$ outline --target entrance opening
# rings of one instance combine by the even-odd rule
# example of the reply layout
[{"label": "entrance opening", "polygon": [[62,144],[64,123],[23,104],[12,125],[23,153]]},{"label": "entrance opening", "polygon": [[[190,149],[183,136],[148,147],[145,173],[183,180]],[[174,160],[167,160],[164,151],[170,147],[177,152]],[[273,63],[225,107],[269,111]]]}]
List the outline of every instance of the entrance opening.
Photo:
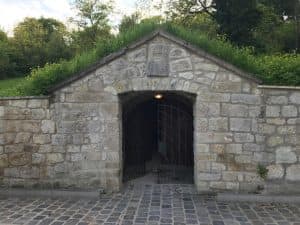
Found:
[{"label": "entrance opening", "polygon": [[144,183],[193,183],[193,170],[194,166],[193,145],[193,108],[194,96],[185,93],[169,92],[131,92],[120,96],[122,104],[123,138],[123,182],[132,181]]}]

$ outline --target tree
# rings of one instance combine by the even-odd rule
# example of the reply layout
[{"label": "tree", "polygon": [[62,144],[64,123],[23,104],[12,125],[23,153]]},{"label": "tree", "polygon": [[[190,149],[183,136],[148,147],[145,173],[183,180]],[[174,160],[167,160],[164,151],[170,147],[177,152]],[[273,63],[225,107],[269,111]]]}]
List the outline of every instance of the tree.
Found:
[{"label": "tree", "polygon": [[82,51],[90,49],[95,46],[96,42],[100,39],[109,37],[110,35],[109,16],[112,11],[112,2],[105,3],[99,0],[75,0],[74,5],[75,8],[78,12],[76,18],[70,18],[71,22],[75,23],[78,27],[77,31],[73,32],[72,36],[73,42],[74,40],[73,47],[78,51]]},{"label": "tree", "polygon": [[133,27],[138,23],[141,18],[140,14],[137,12],[133,13],[132,15],[128,16],[125,15],[122,19],[120,24],[119,27],[119,32],[121,32],[121,33]]},{"label": "tree", "polygon": [[174,1],[169,1],[169,11],[167,14],[169,18],[173,20],[178,19],[184,21],[189,20],[197,15],[204,13],[212,17],[212,19],[216,21],[218,25],[218,30],[220,34],[225,34],[231,41],[236,43],[240,45],[251,45],[253,41],[252,32],[259,22],[261,14],[257,8],[257,4],[256,0],[243,0],[245,1],[237,0],[178,0]]},{"label": "tree", "polygon": [[25,18],[23,22],[19,23],[14,30],[14,36],[12,40],[12,43],[16,49],[17,54],[16,58],[17,70],[24,74],[28,73],[31,69],[36,67],[45,65],[45,63],[50,62],[56,62],[61,59],[68,58],[72,56],[65,39],[67,34],[65,26],[60,22],[54,19],[42,18],[38,19],[34,18]]},{"label": "tree", "polygon": [[2,79],[6,78],[10,76],[14,76],[15,74],[15,64],[16,63],[12,62],[12,53],[13,55],[12,47],[10,43],[6,33],[4,31],[0,30],[0,79]]}]

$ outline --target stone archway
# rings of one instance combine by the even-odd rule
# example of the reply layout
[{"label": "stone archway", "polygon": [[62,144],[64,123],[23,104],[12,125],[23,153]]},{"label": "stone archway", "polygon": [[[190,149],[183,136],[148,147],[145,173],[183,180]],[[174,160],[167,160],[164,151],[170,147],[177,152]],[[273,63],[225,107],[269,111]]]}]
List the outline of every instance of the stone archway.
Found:
[{"label": "stone archway", "polygon": [[193,111],[195,96],[187,93],[175,91],[163,91],[159,92],[149,91],[136,91],[119,95],[121,101],[122,109],[122,148],[123,170],[123,182],[130,181],[136,183],[140,182],[145,183],[193,183],[194,165],[194,146],[193,135],[194,131],[193,126],[194,121]]}]

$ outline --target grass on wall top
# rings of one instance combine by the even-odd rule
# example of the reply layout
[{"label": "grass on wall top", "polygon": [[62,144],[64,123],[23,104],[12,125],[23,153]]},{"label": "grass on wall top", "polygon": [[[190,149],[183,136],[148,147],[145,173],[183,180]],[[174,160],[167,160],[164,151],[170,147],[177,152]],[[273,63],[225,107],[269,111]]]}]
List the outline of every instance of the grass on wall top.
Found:
[{"label": "grass on wall top", "polygon": [[295,86],[300,85],[300,55],[293,54],[275,55],[254,55],[250,48],[239,48],[227,41],[220,38],[212,39],[201,33],[188,30],[182,27],[170,24],[157,25],[157,24],[146,23],[135,26],[136,27],[109,40],[102,41],[97,44],[96,48],[91,51],[80,54],[68,61],[64,60],[59,63],[48,64],[41,68],[34,69],[23,81],[17,83],[11,87],[2,89],[0,84],[0,96],[22,96],[45,95],[48,89],[77,73],[87,68],[98,61],[102,58],[127,46],[159,28],[161,28],[170,33],[228,62],[249,73],[254,74],[266,84],[273,85],[291,85]]}]

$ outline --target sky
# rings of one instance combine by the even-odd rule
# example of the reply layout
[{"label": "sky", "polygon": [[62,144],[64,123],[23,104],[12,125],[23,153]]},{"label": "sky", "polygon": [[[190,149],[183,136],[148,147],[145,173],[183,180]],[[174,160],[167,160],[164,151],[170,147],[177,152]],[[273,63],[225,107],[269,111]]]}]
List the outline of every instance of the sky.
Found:
[{"label": "sky", "polygon": [[[12,35],[13,28],[26,17],[49,17],[57,19],[67,24],[68,19],[76,14],[74,10],[71,5],[72,0],[0,0],[0,28]],[[115,11],[111,18],[112,24],[116,26],[119,22],[124,14],[129,15],[135,11],[135,4],[136,0],[114,0],[115,4]]]}]

